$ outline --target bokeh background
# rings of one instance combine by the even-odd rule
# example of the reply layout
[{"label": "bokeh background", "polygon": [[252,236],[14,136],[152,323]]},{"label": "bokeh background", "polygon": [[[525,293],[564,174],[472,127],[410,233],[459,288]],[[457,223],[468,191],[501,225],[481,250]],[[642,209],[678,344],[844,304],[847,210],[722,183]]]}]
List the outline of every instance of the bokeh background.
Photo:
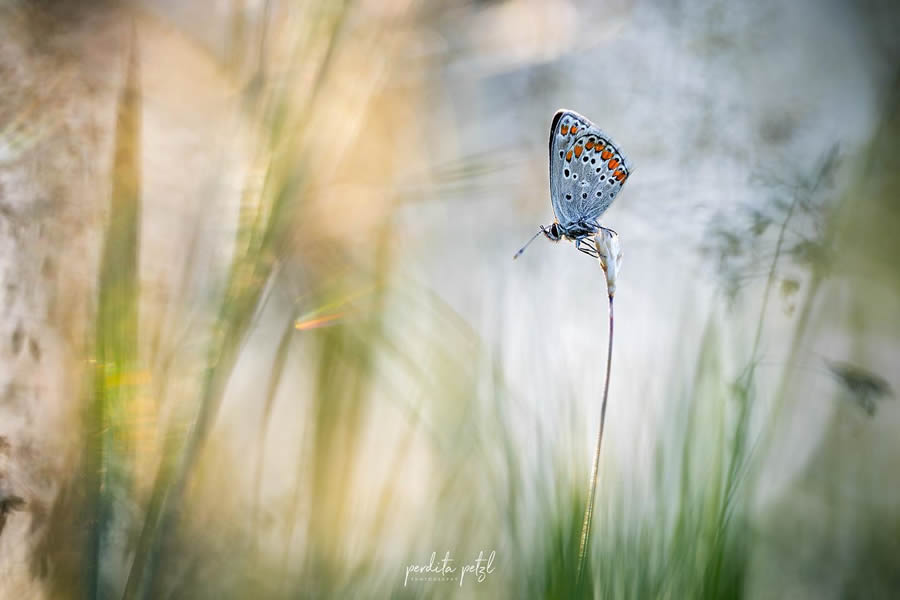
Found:
[{"label": "bokeh background", "polygon": [[[891,0],[764,2],[325,0],[85,2],[0,1],[0,473],[0,596],[26,598],[896,598],[900,593],[900,374],[900,204],[900,11]],[[551,117],[560,106],[579,111],[611,134],[637,168],[603,222],[618,231],[625,254],[616,294],[616,329],[608,412],[586,586],[575,590],[575,565],[603,387],[607,339],[607,294],[601,266],[566,243],[537,242],[515,263],[511,254],[553,216],[548,196],[547,141]],[[480,554],[496,556],[485,579],[410,581],[406,569],[449,554],[459,569]]]}]

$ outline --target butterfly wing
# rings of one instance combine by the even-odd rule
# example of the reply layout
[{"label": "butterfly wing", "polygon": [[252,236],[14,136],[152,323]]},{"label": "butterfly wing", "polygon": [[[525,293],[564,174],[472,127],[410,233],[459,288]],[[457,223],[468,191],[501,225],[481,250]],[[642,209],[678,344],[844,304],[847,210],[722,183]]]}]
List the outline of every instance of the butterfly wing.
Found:
[{"label": "butterfly wing", "polygon": [[633,169],[632,164],[610,137],[583,116],[569,110],[560,110],[554,117],[551,127],[549,144],[550,152],[550,180],[551,200],[555,214],[560,223],[565,226],[581,220],[597,220],[611,204]]}]

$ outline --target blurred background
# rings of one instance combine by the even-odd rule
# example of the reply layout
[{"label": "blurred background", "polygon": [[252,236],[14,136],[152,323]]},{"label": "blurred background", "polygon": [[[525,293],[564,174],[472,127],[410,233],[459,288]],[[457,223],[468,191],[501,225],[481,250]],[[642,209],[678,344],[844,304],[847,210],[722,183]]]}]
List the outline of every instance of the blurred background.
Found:
[{"label": "blurred background", "polygon": [[[893,598],[900,596],[900,318],[900,10],[892,0],[761,2],[331,0],[101,1],[2,0],[0,15],[0,597],[25,598]],[[546,145],[552,115],[563,106],[584,114],[613,136],[637,167],[602,223],[618,231],[625,257],[616,292],[616,336],[597,501],[585,585],[576,590],[575,567],[604,381],[608,319],[604,272],[569,244],[537,240],[516,263],[511,256],[551,214]],[[433,554],[457,570],[422,574]],[[482,554],[491,567],[461,575]]]}]

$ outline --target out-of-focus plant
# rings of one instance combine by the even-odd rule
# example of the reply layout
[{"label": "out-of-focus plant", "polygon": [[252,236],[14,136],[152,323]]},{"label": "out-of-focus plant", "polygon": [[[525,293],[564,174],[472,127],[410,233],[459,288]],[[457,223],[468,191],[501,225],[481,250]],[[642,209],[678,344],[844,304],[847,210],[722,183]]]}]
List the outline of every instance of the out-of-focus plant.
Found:
[{"label": "out-of-focus plant", "polygon": [[[137,312],[146,299],[135,275],[141,231],[138,72],[132,61],[119,107],[112,199],[100,277],[84,467],[86,534],[81,560],[84,596],[140,598],[449,597],[459,590],[403,586],[401,565],[447,546],[459,557],[480,545],[497,545],[499,564],[493,583],[459,592],[485,598],[738,598],[746,595],[758,534],[748,512],[756,444],[749,429],[761,387],[758,373],[771,305],[779,293],[798,321],[788,342],[794,348],[807,325],[819,284],[831,274],[836,204],[829,194],[838,158],[833,150],[808,176],[767,176],[759,182],[772,201],[744,209],[737,222],[719,221],[708,238],[733,302],[758,294],[763,302],[747,361],[735,375],[722,357],[728,353],[716,314],[707,319],[692,368],[679,364],[670,381],[659,433],[650,439],[650,483],[598,462],[610,376],[614,291],[621,255],[611,246],[603,253],[610,301],[607,370],[589,492],[582,483],[589,455],[576,441],[581,406],[564,384],[540,412],[524,404],[518,382],[504,379],[503,359],[522,350],[497,343],[420,282],[407,263],[396,269],[394,249],[410,242],[392,231],[397,215],[372,206],[398,198],[462,197],[517,150],[489,151],[447,163],[421,182],[383,174],[395,154],[407,168],[424,149],[443,151],[455,130],[382,150],[396,136],[408,135],[421,118],[400,101],[407,78],[380,96],[386,65],[415,33],[402,16],[402,3],[347,3],[312,2],[282,14],[285,4],[270,1],[251,19],[247,2],[235,2],[224,68],[240,97],[235,103],[249,131],[249,157],[234,237],[220,249],[226,268],[209,276],[197,306],[171,308],[202,313],[172,339],[148,341],[157,324]],[[242,376],[252,379],[251,407],[241,406],[242,436],[219,435],[228,390]],[[831,371],[867,410],[886,387],[874,374],[839,366]],[[187,279],[209,268],[192,250],[185,255]],[[0,489],[0,520],[23,504]],[[211,198],[203,197],[206,219],[223,208]],[[562,412],[558,431],[545,426],[549,411]],[[155,418],[151,427],[141,423],[145,403]],[[66,497],[55,511],[70,520]],[[401,34],[384,36],[383,23],[397,28]],[[425,24],[430,44],[441,36]],[[356,180],[369,167],[379,176]],[[435,46],[410,45],[425,55]]]},{"label": "out-of-focus plant", "polygon": [[[768,198],[768,202],[762,206],[756,201],[741,208],[736,218],[717,218],[711,227],[703,250],[715,260],[726,297],[733,302],[746,286],[764,281],[762,289],[764,314],[777,282],[781,282],[780,288],[786,302],[791,301],[801,286],[795,275],[790,274],[790,267],[798,268],[810,275],[806,305],[827,271],[829,262],[830,219],[837,203],[834,191],[834,177],[840,162],[837,146],[828,151],[811,173],[780,176],[770,172],[752,177],[750,182],[760,189],[760,196]],[[759,344],[759,328],[753,342],[755,347]]]},{"label": "out-of-focus plant", "polygon": [[127,515],[134,503],[134,451],[131,421],[136,393],[145,375],[138,364],[138,313],[139,295],[138,268],[141,203],[141,90],[137,39],[132,31],[124,81],[118,104],[109,215],[100,268],[94,356],[88,363],[93,372],[85,438],[87,442],[85,478],[89,506],[93,512],[85,550],[82,555],[85,598],[109,597],[108,585],[103,580],[102,570],[114,553],[122,548],[113,542],[115,529],[127,526]]}]

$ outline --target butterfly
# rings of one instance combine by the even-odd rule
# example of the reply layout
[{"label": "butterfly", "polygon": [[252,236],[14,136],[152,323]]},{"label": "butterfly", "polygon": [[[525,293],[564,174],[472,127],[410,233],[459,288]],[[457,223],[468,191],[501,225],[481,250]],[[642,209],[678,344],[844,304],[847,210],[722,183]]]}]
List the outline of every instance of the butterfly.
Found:
[{"label": "butterfly", "polygon": [[517,258],[541,233],[554,242],[564,238],[574,241],[578,250],[595,258],[599,255],[592,241],[593,236],[603,228],[597,220],[609,208],[633,170],[633,165],[610,137],[585,117],[573,111],[562,109],[554,115],[550,130],[549,153],[550,196],[556,219],[551,225],[542,227],[512,258]]}]

